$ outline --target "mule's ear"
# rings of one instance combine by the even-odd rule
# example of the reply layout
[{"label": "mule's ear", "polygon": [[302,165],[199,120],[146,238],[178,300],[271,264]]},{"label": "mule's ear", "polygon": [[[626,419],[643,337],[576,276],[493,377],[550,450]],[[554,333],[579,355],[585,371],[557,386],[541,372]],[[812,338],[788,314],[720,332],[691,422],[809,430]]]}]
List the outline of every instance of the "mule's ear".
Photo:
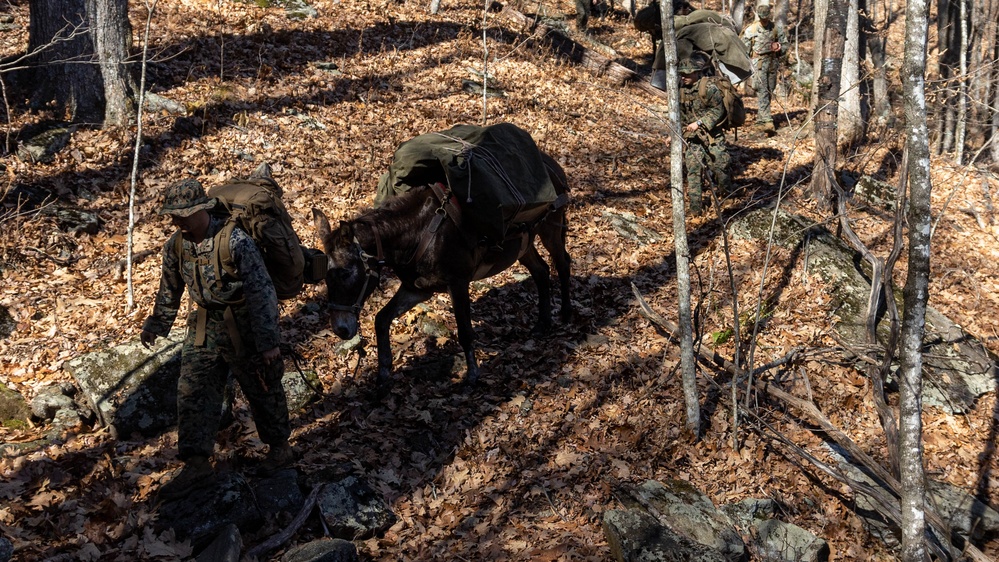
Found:
[{"label": "mule's ear", "polygon": [[249,176],[248,179],[273,179],[271,167],[268,163],[264,162],[257,167]]},{"label": "mule's ear", "polygon": [[332,235],[331,226],[325,214],[319,208],[312,208],[312,212],[314,223],[319,238],[328,252],[329,239]]},{"label": "mule's ear", "polygon": [[341,220],[335,235],[339,239],[348,242],[352,241],[354,237],[354,230],[352,225],[350,222]]}]

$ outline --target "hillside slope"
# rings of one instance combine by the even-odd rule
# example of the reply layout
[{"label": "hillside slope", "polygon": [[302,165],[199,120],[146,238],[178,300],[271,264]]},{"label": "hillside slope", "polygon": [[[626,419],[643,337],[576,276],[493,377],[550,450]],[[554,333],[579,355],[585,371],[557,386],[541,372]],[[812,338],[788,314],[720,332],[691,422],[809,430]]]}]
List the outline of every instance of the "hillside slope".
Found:
[{"label": "hillside slope", "polygon": [[[61,366],[71,358],[137,337],[158,285],[159,249],[171,228],[156,212],[164,185],[193,174],[209,187],[270,161],[304,242],[316,245],[309,209],[319,207],[335,222],[367,206],[396,146],[415,135],[466,123],[510,121],[525,129],[563,165],[571,181],[570,236],[577,320],[546,338],[532,339],[535,291],[520,266],[472,287],[484,382],[473,390],[463,390],[450,366],[458,350],[448,298],[441,295],[401,318],[393,329],[397,381],[390,397],[373,399],[374,353],[337,355],[337,341],[318,312],[325,304],[324,289],[312,288],[282,309],[285,339],[328,390],[320,402],[293,416],[293,443],[301,454],[299,469],[308,474],[345,462],[376,485],[401,520],[385,537],[357,543],[368,560],[606,560],[609,551],[600,526],[602,512],[618,507],[617,484],[674,478],[686,479],[718,504],[769,496],[785,504],[787,519],[828,540],[836,560],[891,559],[852,513],[851,491],[796,459],[786,448],[747,432],[740,451],[732,449],[726,376],[709,370],[699,373],[707,431],[696,444],[686,434],[676,346],[637,311],[632,282],[656,310],[671,319],[676,313],[668,149],[662,144],[664,100],[631,87],[610,83],[553,54],[542,42],[492,13],[486,17],[490,83],[505,95],[486,99],[462,88],[483,70],[482,7],[474,2],[447,0],[435,17],[420,2],[317,1],[318,18],[290,20],[282,7],[239,3],[160,0],[152,21],[150,90],[186,106],[186,115],[147,114],[136,204],[134,306],[130,310],[120,262],[126,255],[129,183],[135,131],[78,131],[53,164],[29,164],[5,155],[5,189],[44,190],[101,216],[102,227],[95,235],[63,233],[50,213],[18,212],[9,193],[0,220],[0,303],[10,316],[10,334],[0,338],[0,381],[30,398],[44,386],[69,380]],[[0,452],[0,530],[19,547],[17,559],[170,559],[184,547],[148,531],[157,483],[177,467],[175,432],[152,440],[114,440],[101,428],[82,427],[51,446]],[[840,361],[831,331],[837,311],[825,285],[802,267],[801,256],[744,239],[728,247],[741,311],[754,310],[760,298],[767,298],[769,318],[757,335],[756,365],[780,358],[797,345],[813,351],[789,389],[803,394],[805,377],[818,406],[875,458],[886,457],[868,380]],[[999,256],[990,201],[999,180],[940,160],[934,164],[934,244],[931,303],[999,353]],[[738,192],[721,204],[729,212],[772,201],[817,221],[829,220],[805,197],[812,158],[808,113],[800,90],[778,96],[774,138],[744,128],[732,142]],[[993,435],[999,404],[988,394],[967,415],[952,418],[930,408],[925,413],[927,467],[932,475],[999,503]],[[731,296],[721,226],[711,213],[688,222],[703,346],[731,325]],[[899,131],[886,129],[843,161],[851,173],[897,182]],[[627,64],[648,69],[648,43],[620,13],[594,18],[591,39],[615,50]],[[855,229],[876,254],[887,257],[891,242],[891,215],[851,206]],[[262,454],[244,407],[239,424],[221,437],[217,462]],[[759,413],[795,442],[821,457],[820,440],[776,404],[759,404]],[[5,32],[4,57],[26,45],[27,5],[11,11],[18,29]],[[388,278],[362,314],[362,331],[373,351],[373,315],[392,293]],[[570,22],[572,2],[521,5],[522,11]],[[0,428],[4,443],[27,443],[44,435],[48,427]],[[53,115],[13,113],[10,132]],[[647,230],[640,238],[614,227],[621,216]],[[309,523],[293,542],[305,542],[323,534],[318,523]],[[134,29],[144,29],[145,7],[132,2]],[[444,325],[451,335],[426,335],[428,321]],[[734,342],[724,340],[715,350],[731,358]],[[245,543],[258,543],[275,528],[266,528]],[[904,255],[894,280],[904,283]]]}]

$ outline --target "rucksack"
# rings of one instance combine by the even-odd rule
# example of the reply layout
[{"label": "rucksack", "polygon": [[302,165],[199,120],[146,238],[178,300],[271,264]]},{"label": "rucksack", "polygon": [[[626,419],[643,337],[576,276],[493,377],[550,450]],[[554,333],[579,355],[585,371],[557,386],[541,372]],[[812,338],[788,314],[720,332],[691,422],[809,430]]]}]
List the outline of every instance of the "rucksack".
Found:
[{"label": "rucksack", "polygon": [[653,41],[662,38],[661,15],[660,6],[658,0],[654,0],[645,7],[637,11],[633,19],[634,28],[638,31],[653,34]]},{"label": "rucksack", "polygon": [[707,85],[713,82],[722,94],[725,114],[720,125],[722,129],[734,129],[743,125],[746,120],[746,110],[742,99],[731,83],[729,79],[723,76],[705,76],[699,81],[698,88],[698,92],[702,102],[707,102]]},{"label": "rucksack", "polygon": [[[219,207],[213,213],[227,215],[226,223],[215,236],[215,251],[211,259],[217,272],[225,271],[233,276],[237,274],[230,247],[231,233],[237,225],[250,235],[259,249],[278,298],[282,300],[293,298],[300,293],[305,283],[317,283],[324,279],[326,271],[326,255],[320,251],[303,247],[292,225],[292,221],[282,201],[282,190],[271,177],[252,177],[237,180],[211,188],[206,195],[219,199]],[[178,246],[182,245],[178,236]]]}]

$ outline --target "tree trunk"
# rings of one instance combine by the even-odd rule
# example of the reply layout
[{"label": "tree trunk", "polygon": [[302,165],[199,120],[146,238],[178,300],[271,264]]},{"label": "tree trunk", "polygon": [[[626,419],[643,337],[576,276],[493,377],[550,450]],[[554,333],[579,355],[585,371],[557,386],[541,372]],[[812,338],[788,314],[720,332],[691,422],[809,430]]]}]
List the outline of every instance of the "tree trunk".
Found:
[{"label": "tree trunk", "polygon": [[938,4],[938,49],[940,53],[939,70],[940,76],[937,107],[939,111],[937,115],[939,136],[936,145],[936,153],[941,154],[949,152],[953,149],[957,117],[957,99],[955,78],[960,76],[959,63],[961,39],[960,0],[940,0]]},{"label": "tree trunk", "polygon": [[812,103],[810,109],[814,112],[819,105],[818,96],[819,78],[822,73],[822,64],[821,47],[824,43],[826,22],[828,14],[829,0],[815,0],[814,5],[814,36],[813,63],[813,71],[812,75],[814,78],[812,82],[810,99]]},{"label": "tree trunk", "polygon": [[689,266],[689,247],[686,233],[683,167],[683,142],[681,131],[677,65],[678,60],[671,2],[661,2],[662,44],[666,65],[667,120],[671,133],[670,173],[673,227],[676,262],[676,276],[678,291],[678,310],[681,333],[680,340],[682,383],[686,406],[687,428],[695,438],[699,435],[701,423],[696,376],[696,360],[693,344],[693,326],[691,308],[691,288]]},{"label": "tree trunk", "polygon": [[900,466],[902,521],[902,540],[901,559],[905,562],[921,562],[927,558],[925,508],[926,489],[921,438],[922,343],[928,294],[931,219],[930,212],[931,186],[929,172],[930,158],[925,97],[926,50],[928,33],[928,0],[908,0],[906,12],[905,52],[902,73],[906,130],[907,172],[910,195],[907,216],[909,227],[908,271],[903,292],[904,306],[900,352]]},{"label": "tree trunk", "polygon": [[837,151],[837,126],[842,65],[844,51],[847,16],[849,0],[829,0],[823,42],[816,51],[821,53],[821,74],[817,75],[818,93],[815,120],[815,140],[816,152],[811,185],[811,194],[825,209],[831,209],[834,192],[833,185],[836,181]]},{"label": "tree trunk", "polygon": [[87,0],[89,19],[93,23],[91,32],[104,86],[104,126],[124,126],[130,123],[135,117],[136,86],[127,65],[132,37],[131,25],[128,16],[128,7],[127,0]]},{"label": "tree trunk", "polygon": [[[990,131],[992,140],[991,149],[992,163],[999,164],[999,133],[999,109],[992,112],[991,121],[991,127]],[[993,107],[999,108],[999,67],[993,65],[991,73],[991,77]],[[995,44],[993,54],[993,60],[999,60],[999,40]]]},{"label": "tree trunk", "polygon": [[862,20],[861,29],[866,39],[867,50],[871,66],[874,70],[872,78],[872,101],[870,105],[873,109],[872,120],[880,125],[885,126],[890,124],[892,115],[891,103],[888,91],[888,82],[886,70],[887,23],[891,20],[891,15],[888,11],[884,0],[869,0],[861,3],[862,10],[865,15]]},{"label": "tree trunk", "polygon": [[854,146],[863,140],[865,132],[865,118],[862,103],[860,73],[859,65],[861,48],[859,29],[859,0],[848,0],[846,35],[842,65],[841,89],[841,105],[838,121],[838,136],[841,146]]},{"label": "tree trunk", "polygon": [[71,122],[101,124],[109,117],[111,126],[123,124],[132,115],[134,87],[125,64],[131,40],[131,30],[128,24],[126,0],[30,0],[29,53],[34,53],[30,61],[37,66],[26,78],[32,89],[31,107],[39,109],[54,101],[56,110]]}]

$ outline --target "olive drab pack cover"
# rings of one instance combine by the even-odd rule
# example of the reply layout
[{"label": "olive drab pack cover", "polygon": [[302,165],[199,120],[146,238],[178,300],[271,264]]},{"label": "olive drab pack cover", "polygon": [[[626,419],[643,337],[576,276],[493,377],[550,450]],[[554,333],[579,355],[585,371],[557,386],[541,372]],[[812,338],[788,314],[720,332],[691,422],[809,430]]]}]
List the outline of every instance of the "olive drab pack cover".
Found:
[{"label": "olive drab pack cover", "polygon": [[502,123],[490,126],[458,125],[444,131],[422,134],[403,143],[396,150],[388,170],[380,179],[375,201],[376,207],[388,198],[415,187],[441,182],[451,190],[461,210],[463,224],[458,225],[465,233],[479,241],[494,242],[503,240],[513,225],[533,222],[543,217],[557,196],[538,147],[529,133],[512,124]]},{"label": "olive drab pack cover", "polygon": [[235,179],[230,183],[215,186],[208,191],[208,196],[218,198],[230,215],[230,219],[218,235],[216,266],[235,276],[235,271],[229,245],[231,231],[237,224],[252,237],[261,253],[279,299],[288,299],[298,295],[306,280],[306,262],[300,240],[293,228],[291,218],[282,202],[282,189],[270,178]]},{"label": "olive drab pack cover", "polygon": [[705,76],[698,82],[698,93],[702,100],[707,100],[707,85],[713,82],[721,92],[723,97],[723,103],[725,110],[725,116],[721,124],[721,129],[731,129],[739,127],[745,123],[746,117],[746,112],[743,101],[741,97],[727,78],[723,76]]}]

